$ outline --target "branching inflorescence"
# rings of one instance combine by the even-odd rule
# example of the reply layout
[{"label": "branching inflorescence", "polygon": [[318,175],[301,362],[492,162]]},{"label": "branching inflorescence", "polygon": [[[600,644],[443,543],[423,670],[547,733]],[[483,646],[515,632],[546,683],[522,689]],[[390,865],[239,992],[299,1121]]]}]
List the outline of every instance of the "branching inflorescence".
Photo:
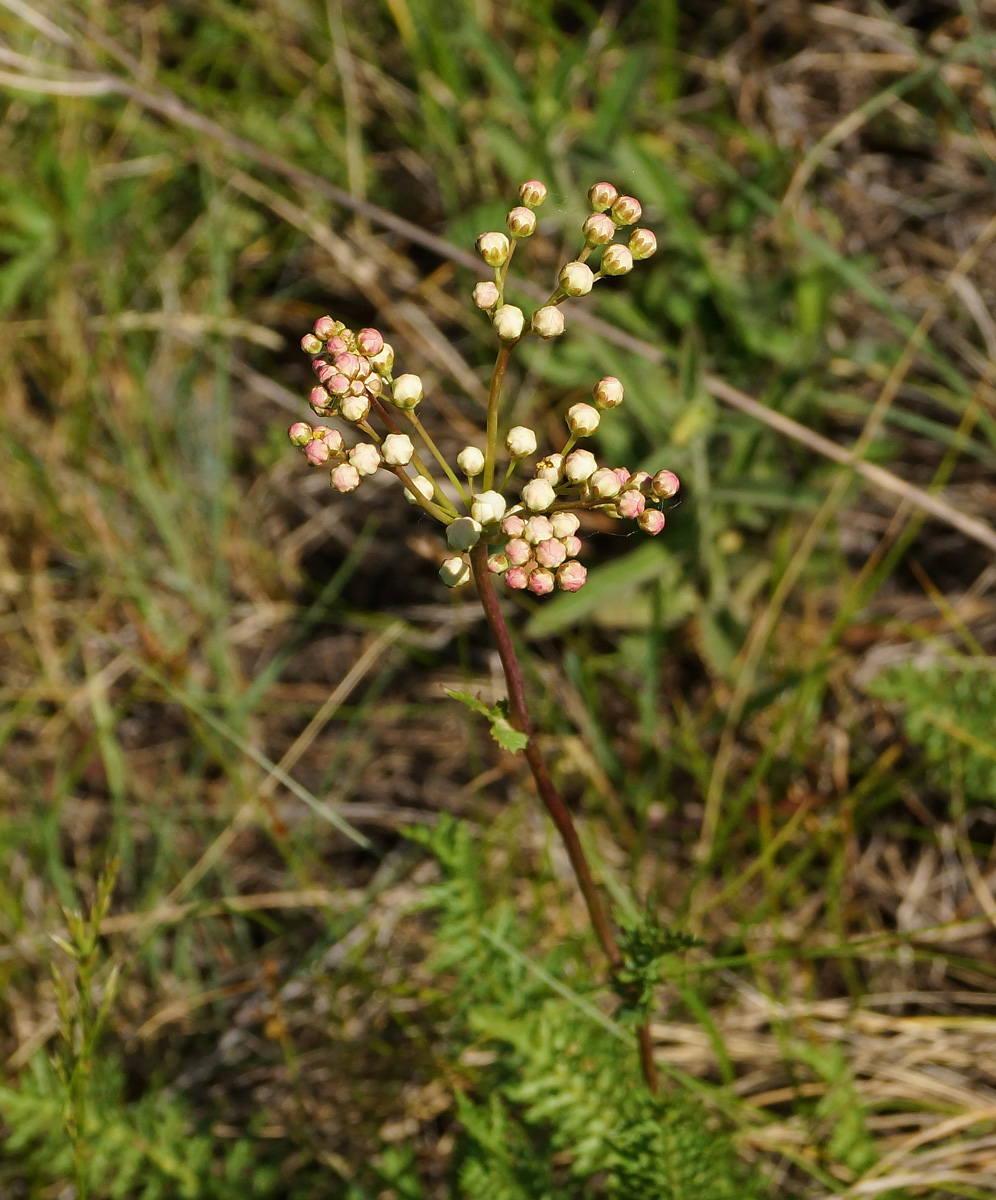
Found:
[{"label": "branching inflorescence", "polygon": [[[659,503],[675,495],[680,484],[672,471],[647,472],[600,465],[593,454],[577,444],[597,431],[603,412],[622,404],[625,389],[616,377],[601,378],[594,387],[591,403],[574,403],[566,413],[567,435],[562,447],[534,461],[529,479],[521,481],[528,461],[537,455],[538,434],[522,424],[501,431],[501,394],[511,351],[530,335],[549,340],[564,333],[563,300],[587,295],[601,278],[626,274],[656,251],[656,236],[646,228],[633,229],[626,244],[613,239],[641,218],[640,203],[608,183],[596,183],[588,193],[592,211],[582,225],[583,245],[576,259],[561,268],[554,292],[529,317],[518,307],[505,303],[506,278],[516,245],[536,230],[535,209],[546,200],[547,188],[535,179],[519,187],[520,204],[507,214],[508,233],[484,232],[477,240],[478,253],[494,273],[493,281],[478,282],[473,291],[474,304],[489,316],[500,343],[491,384],[483,448],[468,445],[449,464],[416,415],[425,390],[418,374],[393,375],[394,352],[375,328],[354,332],[326,315],[302,341],[319,381],[310,394],[311,408],[320,417],[340,417],[365,437],[348,448],[339,430],[299,421],[288,432],[313,466],[331,466],[331,486],[342,493],[354,491],[365,477],[383,469],[399,477],[408,499],[445,526],[449,556],[443,561],[439,577],[451,588],[467,583],[473,573],[469,553],[480,544],[488,546],[487,567],[513,589],[544,596],[558,588],[572,593],[583,587],[588,574],[580,561],[579,512],[596,510],[636,523],[647,534],[658,535],[666,523]],[[588,263],[598,254],[597,271]]]},{"label": "branching inflorescence", "polygon": [[[593,454],[576,443],[596,432],[603,414],[623,401],[623,385],[614,377],[601,378],[593,389],[593,403],[575,403],[566,414],[568,434],[561,448],[534,461],[530,477],[523,482],[524,466],[539,450],[536,431],[520,424],[502,431],[501,396],[511,352],[525,337],[554,338],[564,333],[563,301],[587,295],[601,278],[626,274],[656,251],[656,237],[647,229],[635,228],[624,244],[613,239],[641,218],[641,204],[606,182],[594,184],[588,194],[592,211],[582,225],[583,244],[576,258],[560,269],[556,289],[529,317],[505,300],[507,273],[517,243],[537,229],[535,211],[547,197],[546,186],[532,179],[519,187],[520,204],[507,214],[508,233],[486,231],[477,240],[477,252],[495,274],[473,288],[474,305],[489,316],[500,343],[490,385],[483,446],[466,446],[448,463],[416,415],[425,391],[416,374],[393,375],[394,352],[375,328],[353,331],[327,315],[301,341],[319,379],[309,398],[317,416],[342,418],[364,436],[348,449],[339,429],[296,421],[288,434],[313,466],[331,466],[331,487],[346,494],[380,469],[395,474],[409,499],[445,527],[448,552],[439,574],[448,587],[460,587],[474,577],[483,610],[496,643],[508,688],[508,701],[493,711],[476,702],[473,707],[490,715],[494,734],[505,747],[523,750],[541,798],[564,843],[618,995],[643,1018],[637,1029],[642,1072],[651,1091],[658,1084],[648,1024],[650,983],[633,973],[609,921],[570,812],[557,790],[536,741],[526,707],[523,675],[492,579],[501,575],[509,588],[547,596],[557,588],[572,593],[583,587],[588,573],[580,562],[579,513],[597,511],[633,522],[653,536],[666,524],[659,505],[677,493],[680,481],[669,469],[654,474],[600,465]],[[597,271],[588,263],[597,254]]]}]

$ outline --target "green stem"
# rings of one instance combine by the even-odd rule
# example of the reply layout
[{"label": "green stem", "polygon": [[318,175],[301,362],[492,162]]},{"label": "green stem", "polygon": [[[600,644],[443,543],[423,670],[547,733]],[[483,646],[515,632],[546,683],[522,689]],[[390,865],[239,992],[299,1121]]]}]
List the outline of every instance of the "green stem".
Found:
[{"label": "green stem", "polygon": [[445,458],[439,450],[413,410],[406,410],[406,415],[417,432],[422,438],[425,444],[444,472],[457,489],[465,504],[469,506],[469,498],[465,489]]},{"label": "green stem", "polygon": [[498,436],[498,419],[502,386],[514,343],[502,343],[498,352],[489,391],[487,418],[487,433],[483,479],[484,491],[493,489]]}]

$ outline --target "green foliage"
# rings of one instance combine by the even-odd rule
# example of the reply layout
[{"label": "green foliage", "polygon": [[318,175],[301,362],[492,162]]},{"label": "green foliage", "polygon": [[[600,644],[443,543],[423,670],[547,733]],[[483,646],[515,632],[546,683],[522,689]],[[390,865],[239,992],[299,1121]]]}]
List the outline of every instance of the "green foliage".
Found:
[{"label": "green foliage", "polygon": [[935,768],[942,786],[950,790],[955,783],[957,770],[967,799],[990,802],[996,793],[996,676],[991,667],[975,662],[919,667],[910,661],[882,673],[871,683],[868,690],[882,699],[901,703],[905,730],[910,739],[922,747],[929,764]]},{"label": "green foliage", "polygon": [[504,749],[515,753],[526,748],[529,736],[513,728],[508,718],[509,707],[507,700],[501,700],[492,707],[486,706],[480,698],[463,691],[448,688],[444,690],[448,696],[461,702],[473,711],[483,715],[489,721],[492,737]]},{"label": "green foliage", "polygon": [[613,986],[624,1002],[616,1015],[617,1019],[628,1024],[640,1024],[650,1016],[662,965],[667,957],[702,944],[694,935],[662,927],[656,913],[648,910],[634,917],[618,914],[619,945],[624,961],[624,966],[613,974]]}]

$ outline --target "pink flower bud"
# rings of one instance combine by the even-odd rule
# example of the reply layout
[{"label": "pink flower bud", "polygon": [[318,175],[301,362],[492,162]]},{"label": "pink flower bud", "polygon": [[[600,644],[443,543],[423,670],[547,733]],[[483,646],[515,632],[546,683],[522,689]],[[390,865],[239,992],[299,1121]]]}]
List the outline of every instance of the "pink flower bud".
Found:
[{"label": "pink flower bud", "polygon": [[576,450],[567,455],[564,465],[564,474],[567,480],[573,483],[584,483],[597,471],[597,461],[589,451],[583,450]]},{"label": "pink flower bud", "polygon": [[627,484],[627,488],[639,490],[644,496],[651,495],[651,487],[652,477],[647,471],[639,471],[631,475]]},{"label": "pink flower bud", "polygon": [[531,517],[526,521],[523,536],[526,541],[535,545],[554,536],[552,521],[546,515],[537,515]]},{"label": "pink flower bud", "polygon": [[367,379],[371,375],[372,369],[368,358],[361,355],[358,358],[357,379],[362,381]]},{"label": "pink flower bud", "polygon": [[601,213],[612,206],[617,199],[619,194],[617,190],[612,184],[605,182],[595,183],[589,190],[588,195],[589,202],[593,210],[597,213]]},{"label": "pink flower bud", "polygon": [[291,442],[295,445],[301,447],[305,446],[312,440],[312,427],[308,424],[304,422],[295,422],[288,428],[288,435]]},{"label": "pink flower bud", "polygon": [[394,466],[407,466],[411,461],[414,454],[414,446],[410,438],[404,434],[390,434],[385,437],[381,447],[384,460],[387,464]]},{"label": "pink flower bud", "polygon": [[480,235],[476,244],[478,252],[486,264],[493,267],[501,267],[507,259],[510,252],[510,243],[508,237],[502,232],[487,232]]},{"label": "pink flower bud", "polygon": [[502,524],[503,532],[510,537],[517,538],[523,534],[526,522],[522,517],[513,514],[506,517]]},{"label": "pink flower bud", "polygon": [[633,257],[628,247],[617,244],[607,247],[603,254],[600,265],[601,274],[612,276],[622,275],[630,272],[633,267]]},{"label": "pink flower bud", "polygon": [[576,592],[585,584],[587,577],[587,569],[577,561],[571,560],[563,564],[558,570],[556,576],[556,583],[563,590],[569,592]]},{"label": "pink flower bud", "polygon": [[559,276],[559,287],[567,296],[578,297],[586,295],[591,291],[594,281],[594,275],[590,267],[585,263],[576,261],[566,264],[562,269]]},{"label": "pink flower bud", "polygon": [[536,229],[536,218],[533,212],[527,207],[516,207],[509,212],[506,219],[507,226],[514,239],[530,236]]},{"label": "pink flower bud", "polygon": [[524,315],[521,309],[512,305],[504,304],[496,310],[493,317],[493,326],[499,338],[505,341],[516,341],[522,334],[525,323]]},{"label": "pink flower bud", "polygon": [[555,577],[552,572],[538,566],[529,575],[527,586],[529,590],[538,596],[544,596],[549,594],[554,590],[555,582]]},{"label": "pink flower bud", "polygon": [[618,495],[621,489],[621,485],[618,478],[613,470],[609,468],[601,468],[593,473],[588,482],[588,486],[592,494],[600,499],[606,500],[611,499]]},{"label": "pink flower bud", "polygon": [[356,336],[356,346],[360,354],[368,357],[377,354],[383,349],[384,339],[380,332],[374,328],[368,327],[360,330]]},{"label": "pink flower bud", "polygon": [[504,574],[504,580],[507,586],[515,590],[522,590],[526,588],[529,580],[529,575],[525,568],[520,566],[513,566]]},{"label": "pink flower bud", "polygon": [[624,195],[619,197],[611,206],[611,216],[615,223],[621,226],[633,225],[642,216],[642,205],[633,197]]},{"label": "pink flower bud", "polygon": [[337,324],[334,319],[327,315],[316,320],[313,329],[314,335],[324,342],[336,335],[336,328]]},{"label": "pink flower bud", "polygon": [[324,347],[320,339],[310,333],[303,336],[301,340],[301,348],[306,354],[313,355],[319,354],[323,351]]},{"label": "pink flower bud", "polygon": [[349,393],[351,381],[344,375],[336,373],[333,368],[329,368],[329,373],[323,380],[327,391],[334,397],[340,397]]},{"label": "pink flower bud", "polygon": [[562,478],[564,466],[564,456],[559,453],[554,453],[542,459],[536,464],[535,473],[536,478],[545,480],[550,483],[556,485]]},{"label": "pink flower bud", "polygon": [[537,180],[530,180],[521,184],[518,190],[519,197],[528,208],[534,208],[543,204],[549,194],[546,185]]},{"label": "pink flower bud", "polygon": [[321,440],[310,440],[304,448],[305,456],[311,466],[320,466],[325,464],[331,456],[330,448]]},{"label": "pink flower bud", "polygon": [[615,235],[616,229],[615,225],[610,217],[603,213],[593,213],[583,222],[582,231],[589,246],[605,245],[612,241]]},{"label": "pink flower bud", "polygon": [[640,491],[626,489],[620,495],[616,503],[616,507],[620,516],[626,519],[636,519],[643,513],[646,507],[646,500]]},{"label": "pink flower bud", "polygon": [[624,397],[624,389],[620,381],[615,377],[608,376],[601,379],[595,386],[593,393],[593,397],[597,406],[601,409],[612,409],[620,405]]},{"label": "pink flower bud", "polygon": [[328,339],[326,349],[329,354],[334,354],[348,350],[348,345],[346,341],[343,337],[337,335]]},{"label": "pink flower bud", "polygon": [[497,304],[500,297],[499,289],[494,282],[480,282],[474,287],[472,295],[475,306],[484,311],[490,310]]},{"label": "pink flower bud", "polygon": [[508,569],[510,565],[507,555],[500,553],[493,553],[487,557],[487,567],[490,572],[496,574],[504,574]]},{"label": "pink flower bud", "polygon": [[329,364],[320,359],[313,360],[313,369],[321,382],[326,383],[328,379],[335,375],[335,369]]},{"label": "pink flower bud", "polygon": [[516,537],[509,540],[505,547],[505,553],[511,565],[517,567],[524,566],[532,556],[532,548],[528,542],[521,538]]},{"label": "pink flower bud", "polygon": [[357,377],[359,369],[359,356],[347,351],[336,354],[333,360],[333,364],[337,372],[352,380]]},{"label": "pink flower bud", "polygon": [[646,509],[638,518],[639,527],[645,532],[651,535],[657,535],[662,531],[665,525],[665,517],[658,509]]},{"label": "pink flower bud", "polygon": [[635,260],[644,260],[652,256],[657,251],[657,241],[655,236],[649,229],[639,228],[632,233],[628,241],[628,246]]},{"label": "pink flower bud", "polygon": [[452,588],[462,586],[469,581],[471,574],[471,568],[469,563],[461,557],[453,557],[445,560],[439,570],[439,576],[446,586]]},{"label": "pink flower bud", "polygon": [[554,538],[550,538],[538,544],[535,554],[537,561],[541,567],[553,569],[559,567],[564,561],[567,556],[566,548],[563,542]]},{"label": "pink flower bud", "polygon": [[574,535],[568,535],[561,539],[564,545],[566,552],[568,558],[574,558],[579,555],[583,547],[581,539]]},{"label": "pink flower bud", "polygon": [[324,387],[319,386],[312,389],[309,394],[309,403],[312,409],[318,414],[324,413],[329,407],[332,401],[330,396]]},{"label": "pink flower bud", "polygon": [[377,446],[370,443],[358,443],[349,453],[349,464],[362,476],[370,475],[376,472],[381,463],[381,455]]},{"label": "pink flower bud", "polygon": [[523,504],[533,512],[540,512],[550,508],[556,502],[556,494],[553,487],[548,481],[541,479],[533,479],[524,486],[520,494]]},{"label": "pink flower bud", "polygon": [[580,525],[580,520],[574,512],[562,511],[553,514],[550,518],[553,536],[563,539],[576,533]]},{"label": "pink flower bud", "polygon": [[613,468],[622,488],[626,487],[631,477],[631,473],[624,467]]},{"label": "pink flower bud", "polygon": [[349,394],[353,396],[359,396],[365,394],[365,387],[363,381],[359,379],[350,380],[349,390]]},{"label": "pink flower bud", "polygon": [[551,305],[539,308],[531,315],[531,328],[540,338],[549,339],[559,336],[564,332],[565,324],[563,313],[558,307]]},{"label": "pink flower bud", "polygon": [[344,419],[353,423],[357,423],[365,421],[369,414],[371,405],[369,397],[362,392],[358,395],[351,393],[342,399],[340,406],[340,413]]},{"label": "pink flower bud", "polygon": [[600,422],[600,415],[597,409],[585,403],[578,403],[571,406],[567,414],[567,424],[571,433],[577,436],[589,436],[597,430]]},{"label": "pink flower bud", "polygon": [[360,474],[350,463],[341,463],[332,470],[330,480],[331,486],[341,493],[348,493],[356,489],[360,481]]},{"label": "pink flower bud", "polygon": [[672,498],[678,491],[680,486],[679,478],[672,472],[668,470],[662,470],[655,474],[652,481],[652,489],[655,496],[662,499]]}]

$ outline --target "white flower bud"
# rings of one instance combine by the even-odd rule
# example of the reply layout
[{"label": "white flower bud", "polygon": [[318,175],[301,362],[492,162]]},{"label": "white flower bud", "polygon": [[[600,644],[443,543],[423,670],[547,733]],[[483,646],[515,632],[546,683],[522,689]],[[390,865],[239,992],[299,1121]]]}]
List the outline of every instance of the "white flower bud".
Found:
[{"label": "white flower bud", "polygon": [[606,249],[601,259],[600,268],[602,274],[612,276],[622,275],[630,272],[633,267],[633,257],[631,251],[625,246],[614,244]]},{"label": "white flower bud", "polygon": [[563,539],[576,534],[581,522],[575,513],[568,511],[561,511],[553,514],[551,518],[552,536]]},{"label": "white flower bud", "polygon": [[556,502],[556,494],[553,487],[548,481],[541,479],[533,479],[524,486],[520,494],[523,504],[533,512],[540,512],[550,508]]},{"label": "white flower bud", "polygon": [[413,410],[421,400],[424,394],[422,381],[417,374],[403,374],[393,381],[392,401],[398,408]]},{"label": "white flower bud", "polygon": [[385,375],[390,374],[394,363],[394,352],[393,347],[389,344],[385,343],[381,350],[377,353],[369,357],[369,361],[372,367],[380,374]]},{"label": "white flower bud", "polygon": [[515,426],[510,429],[505,439],[505,445],[511,457],[515,459],[525,458],[535,453],[537,446],[537,438],[535,432],[527,427],[521,426]]},{"label": "white flower bud", "polygon": [[527,207],[516,207],[509,212],[506,219],[506,223],[513,238],[517,239],[529,236],[536,230],[536,218],[533,212]]},{"label": "white flower bud", "polygon": [[480,539],[482,528],[479,522],[470,517],[457,517],[447,528],[446,536],[448,545],[453,549],[460,551],[467,551],[473,548]]},{"label": "white flower bud", "polygon": [[611,183],[600,182],[593,185],[588,192],[588,199],[593,210],[598,213],[602,213],[616,202],[619,194],[617,190]]},{"label": "white flower bud", "polygon": [[569,408],[567,415],[567,425],[572,434],[583,437],[592,435],[598,428],[600,421],[600,415],[597,409],[587,403],[576,403]]},{"label": "white flower bud", "polygon": [[575,450],[566,457],[564,464],[564,474],[567,480],[573,483],[582,483],[588,480],[597,470],[597,463],[595,457],[586,450]]},{"label": "white flower bud", "polygon": [[370,412],[370,398],[366,394],[356,395],[351,393],[343,398],[340,407],[340,412],[344,419],[355,423],[365,421]]},{"label": "white flower bud", "polygon": [[536,478],[543,479],[552,484],[559,483],[563,474],[564,456],[559,453],[553,453],[538,461],[534,473]]},{"label": "white flower bud", "polygon": [[482,526],[489,526],[501,521],[505,513],[506,503],[504,496],[495,491],[484,491],[475,496],[471,503],[471,516]]},{"label": "white flower bud", "polygon": [[530,180],[521,184],[518,190],[519,197],[528,208],[534,208],[543,204],[547,197],[548,192],[545,184],[537,180]]},{"label": "white flower bud", "polygon": [[479,448],[472,446],[466,446],[457,456],[457,463],[461,470],[469,477],[475,477],[483,471],[485,463],[485,456]]},{"label": "white flower bud", "polygon": [[[412,485],[415,490],[425,500],[430,502],[433,498],[435,489],[431,480],[421,475],[417,475],[412,478]],[[408,501],[414,504],[418,502],[406,485],[405,490],[405,496]]]},{"label": "white flower bud", "polygon": [[407,466],[411,461],[414,454],[414,446],[410,438],[404,434],[390,434],[385,437],[381,448],[384,461],[388,464],[394,466]]},{"label": "white flower bud", "polygon": [[496,305],[500,297],[499,289],[495,283],[486,281],[477,283],[472,292],[474,305],[485,312]]},{"label": "white flower bud", "polygon": [[588,481],[588,487],[593,494],[601,499],[610,499],[618,495],[621,489],[621,484],[615,472],[609,468],[602,468],[595,471]]},{"label": "white flower bud", "polygon": [[349,453],[348,458],[350,463],[362,477],[376,472],[381,462],[381,455],[377,446],[370,443],[358,443]]},{"label": "white flower bud", "polygon": [[553,537],[553,527],[551,519],[541,513],[529,518],[526,522],[523,537],[526,542],[535,545]]},{"label": "white flower bud", "polygon": [[495,311],[493,318],[493,326],[499,338],[505,341],[516,341],[522,334],[525,323],[524,315],[521,309],[512,305],[503,305]]},{"label": "white flower bud", "polygon": [[478,252],[485,263],[492,267],[499,267],[503,265],[510,253],[510,239],[502,232],[487,232],[480,235],[476,243]]},{"label": "white flower bud", "polygon": [[331,486],[341,493],[347,493],[355,490],[360,481],[360,475],[354,466],[348,463],[341,463],[332,470],[330,478]]},{"label": "white flower bud", "polygon": [[652,256],[657,251],[657,241],[655,236],[649,229],[639,228],[632,233],[628,241],[628,246],[635,260],[643,260]]},{"label": "white flower bud", "polygon": [[585,263],[575,261],[567,264],[562,268],[559,277],[559,285],[562,291],[569,296],[578,297],[586,295],[591,291],[594,280],[594,275],[590,267]]},{"label": "white flower bud", "polygon": [[615,200],[611,207],[611,216],[615,223],[621,226],[633,225],[642,216],[642,205],[633,197],[624,195]]},{"label": "white flower bud", "polygon": [[593,397],[597,406],[602,409],[612,409],[621,404],[624,397],[623,384],[615,377],[604,377],[596,385],[593,391]]},{"label": "white flower bud", "polygon": [[594,246],[607,244],[613,240],[616,232],[616,226],[610,217],[603,213],[593,213],[583,222],[582,231],[588,244]]},{"label": "white flower bud", "polygon": [[461,557],[453,557],[445,560],[439,571],[439,577],[445,585],[451,588],[459,587],[468,582],[471,575],[471,568],[469,563]]},{"label": "white flower bud", "polygon": [[551,305],[539,308],[532,314],[531,321],[532,330],[539,336],[545,339],[550,339],[558,336],[564,332],[565,323],[563,314],[559,308]]}]

